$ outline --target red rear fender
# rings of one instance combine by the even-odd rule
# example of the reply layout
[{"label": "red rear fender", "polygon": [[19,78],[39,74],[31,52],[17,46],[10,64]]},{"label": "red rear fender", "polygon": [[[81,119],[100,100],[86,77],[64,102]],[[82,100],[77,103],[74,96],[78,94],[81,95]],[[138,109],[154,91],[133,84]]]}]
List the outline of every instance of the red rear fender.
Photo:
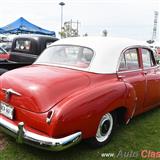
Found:
[{"label": "red rear fender", "polygon": [[94,136],[96,132],[98,125],[99,122],[101,118],[105,113],[110,112],[114,110],[119,106],[121,106],[125,105],[124,97],[125,95],[126,88],[124,84],[124,82],[118,82],[118,80],[115,84],[115,82],[109,85],[106,82],[106,85],[98,85],[97,87],[93,86],[80,92],[70,96],[65,99],[55,106],[55,109],[59,111],[57,117],[59,125],[56,126],[54,132],[53,130],[53,135],[56,136],[60,134],[63,134],[59,136],[63,136],[67,131],[68,133],[69,134],[78,131],[82,131],[83,138],[88,138]]}]

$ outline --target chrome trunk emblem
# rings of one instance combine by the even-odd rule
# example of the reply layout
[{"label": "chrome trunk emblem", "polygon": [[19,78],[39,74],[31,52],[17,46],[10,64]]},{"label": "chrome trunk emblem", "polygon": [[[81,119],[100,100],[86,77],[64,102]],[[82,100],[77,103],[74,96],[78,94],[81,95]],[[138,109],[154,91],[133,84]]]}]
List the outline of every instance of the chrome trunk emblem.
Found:
[{"label": "chrome trunk emblem", "polygon": [[12,89],[8,89],[2,88],[2,90],[5,94],[5,100],[8,102],[12,94],[19,96],[21,96],[21,94],[17,92]]}]

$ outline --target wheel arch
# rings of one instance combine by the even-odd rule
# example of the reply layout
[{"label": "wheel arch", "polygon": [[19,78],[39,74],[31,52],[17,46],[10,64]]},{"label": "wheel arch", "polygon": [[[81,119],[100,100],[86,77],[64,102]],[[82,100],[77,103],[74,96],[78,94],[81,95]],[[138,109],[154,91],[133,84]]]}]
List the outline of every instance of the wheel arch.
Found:
[{"label": "wheel arch", "polygon": [[122,124],[126,123],[126,119],[127,109],[128,111],[127,107],[123,106],[121,106],[117,108],[113,111],[116,115],[117,117],[117,122],[119,125]]}]

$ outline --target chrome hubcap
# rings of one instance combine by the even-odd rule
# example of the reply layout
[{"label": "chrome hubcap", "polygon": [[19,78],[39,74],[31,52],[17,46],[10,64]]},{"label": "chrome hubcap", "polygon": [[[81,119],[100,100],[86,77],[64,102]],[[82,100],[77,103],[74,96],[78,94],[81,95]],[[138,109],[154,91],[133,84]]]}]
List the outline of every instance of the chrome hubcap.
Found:
[{"label": "chrome hubcap", "polygon": [[109,113],[108,113],[104,115],[101,120],[99,124],[98,129],[96,134],[96,138],[98,142],[103,142],[108,139],[108,138],[111,133],[113,126],[113,118],[111,114]]}]

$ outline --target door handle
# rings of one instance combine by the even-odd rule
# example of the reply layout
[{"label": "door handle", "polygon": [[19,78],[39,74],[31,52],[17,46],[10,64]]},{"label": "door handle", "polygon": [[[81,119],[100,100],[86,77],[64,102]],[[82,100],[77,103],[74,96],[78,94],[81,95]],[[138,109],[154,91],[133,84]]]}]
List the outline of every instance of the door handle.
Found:
[{"label": "door handle", "polygon": [[144,75],[147,75],[149,73],[147,71],[143,71]]},{"label": "door handle", "polygon": [[118,78],[121,79],[126,77],[122,75],[119,75]]}]

